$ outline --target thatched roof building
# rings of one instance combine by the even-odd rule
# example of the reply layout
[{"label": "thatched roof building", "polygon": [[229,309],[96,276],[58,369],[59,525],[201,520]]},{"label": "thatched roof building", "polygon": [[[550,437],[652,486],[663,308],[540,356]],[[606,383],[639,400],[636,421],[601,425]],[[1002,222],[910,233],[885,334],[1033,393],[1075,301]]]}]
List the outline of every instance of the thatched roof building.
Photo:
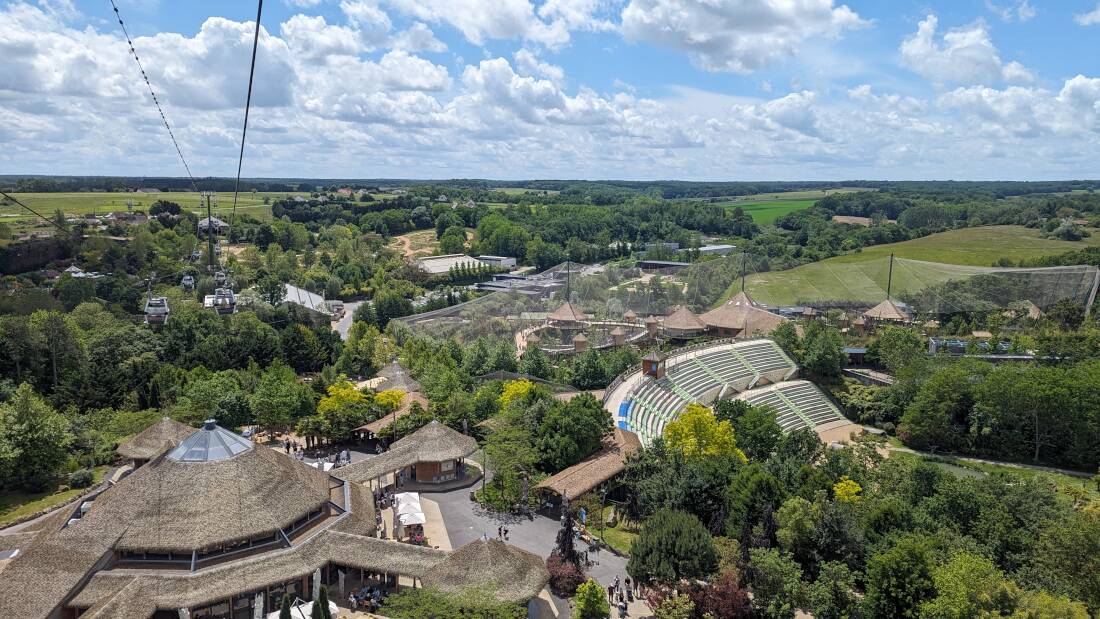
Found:
[{"label": "thatched roof building", "polygon": [[573,326],[587,320],[586,314],[570,302],[566,302],[548,316],[548,322],[558,325]]},{"label": "thatched roof building", "polygon": [[383,379],[375,388],[376,391],[391,390],[399,390],[407,393],[412,392],[417,392],[421,390],[421,385],[412,377],[411,373],[397,362],[391,362],[384,365],[379,371],[376,377]]},{"label": "thatched roof building", "polygon": [[[547,579],[541,559],[506,546],[487,553],[481,545],[455,553],[375,538],[375,512],[369,491],[362,486],[338,479],[274,450],[256,445],[209,422],[175,447],[79,506],[60,510],[35,524],[35,530],[19,536],[20,553],[5,567],[0,583],[0,616],[30,619],[79,615],[96,619],[143,619],[181,609],[219,614],[229,605],[252,616],[252,606],[258,597],[270,613],[285,587],[307,600],[316,575],[331,583],[338,569],[353,568],[432,580],[447,590],[497,583],[500,598],[515,602],[536,595]],[[443,447],[430,437],[443,434],[432,429],[424,446]],[[465,581],[456,566],[466,565]]]},{"label": "thatched roof building", "polygon": [[899,307],[894,301],[887,299],[865,312],[861,315],[868,320],[875,321],[904,322],[909,322],[911,319],[910,315]]},{"label": "thatched roof building", "polygon": [[746,292],[742,291],[720,306],[701,315],[699,319],[719,336],[750,337],[768,334],[781,324],[789,320],[760,307]]},{"label": "thatched roof building", "polygon": [[440,563],[427,571],[423,578],[424,585],[446,592],[459,592],[473,585],[489,589],[501,600],[519,602],[532,598],[549,582],[549,574],[542,558],[534,554],[494,539],[486,541],[474,541],[456,550]]},{"label": "thatched roof building", "polygon": [[166,417],[164,417],[127,441],[118,446],[117,453],[125,458],[137,461],[148,461],[176,446],[185,439],[195,433],[197,429]]},{"label": "thatched roof building", "polygon": [[661,327],[666,336],[677,338],[688,338],[697,336],[703,333],[707,327],[698,317],[687,308],[683,306],[677,306],[663,321]]},{"label": "thatched roof building", "polygon": [[394,443],[389,450],[376,456],[332,471],[338,477],[359,483],[365,483],[389,473],[420,463],[435,463],[462,459],[474,453],[477,449],[477,443],[474,438],[460,433],[434,419],[425,426]]},{"label": "thatched roof building", "polygon": [[537,484],[535,488],[551,491],[561,496],[575,498],[592,490],[623,471],[627,457],[641,448],[640,440],[636,434],[621,428],[615,428],[611,435],[605,438],[601,450],[582,461],[561,471]]}]

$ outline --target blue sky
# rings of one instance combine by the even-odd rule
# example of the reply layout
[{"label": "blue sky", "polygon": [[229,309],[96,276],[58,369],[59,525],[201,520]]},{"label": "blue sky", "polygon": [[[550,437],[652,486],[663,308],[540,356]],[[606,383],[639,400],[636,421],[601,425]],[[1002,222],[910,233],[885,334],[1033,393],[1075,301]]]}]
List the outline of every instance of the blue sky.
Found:
[{"label": "blue sky", "polygon": [[[1094,0],[851,1],[817,0],[266,0],[245,176],[568,178],[731,180],[774,179],[1031,179],[1100,177],[1100,2]],[[0,168],[10,173],[182,175],[182,167],[123,42],[107,0],[0,1]],[[235,168],[255,5],[250,2],[115,0],[195,174],[230,176]]]}]

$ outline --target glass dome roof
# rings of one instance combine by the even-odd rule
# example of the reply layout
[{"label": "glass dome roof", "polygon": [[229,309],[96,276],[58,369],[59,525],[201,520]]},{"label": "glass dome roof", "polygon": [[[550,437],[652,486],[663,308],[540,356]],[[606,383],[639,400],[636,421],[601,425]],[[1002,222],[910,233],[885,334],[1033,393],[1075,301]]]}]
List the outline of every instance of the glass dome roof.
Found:
[{"label": "glass dome roof", "polygon": [[167,458],[181,462],[204,462],[228,460],[253,448],[253,442],[216,425],[215,420],[209,419],[204,422],[203,428],[190,436],[167,454]]}]

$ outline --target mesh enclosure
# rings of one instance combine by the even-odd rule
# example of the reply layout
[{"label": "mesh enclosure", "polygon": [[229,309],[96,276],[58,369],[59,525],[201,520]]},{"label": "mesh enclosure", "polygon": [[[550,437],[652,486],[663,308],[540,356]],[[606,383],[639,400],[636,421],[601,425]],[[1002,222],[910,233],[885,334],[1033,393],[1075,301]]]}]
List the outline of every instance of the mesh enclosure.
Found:
[{"label": "mesh enclosure", "polygon": [[[481,337],[513,337],[520,351],[533,332],[545,350],[565,352],[573,348],[573,337],[582,333],[592,348],[612,345],[617,327],[628,342],[645,336],[645,316],[665,315],[680,304],[699,314],[725,301],[740,289],[742,272],[746,273],[746,291],[759,303],[772,307],[811,306],[817,309],[867,309],[886,299],[890,268],[890,258],[863,259],[857,253],[840,260],[816,262],[793,269],[771,271],[768,257],[737,254],[694,264],[685,268],[654,271],[615,265],[559,265],[523,280],[530,289],[493,292],[463,304],[399,319],[418,335],[441,338],[454,337],[465,344]],[[1090,306],[1100,280],[1098,268],[1089,265],[1040,268],[1005,268],[957,265],[894,258],[891,295],[919,313],[931,315],[990,311],[1030,302],[1044,311],[1059,300],[1068,299]],[[568,301],[586,315],[583,323],[563,328],[546,328],[548,316]]]}]

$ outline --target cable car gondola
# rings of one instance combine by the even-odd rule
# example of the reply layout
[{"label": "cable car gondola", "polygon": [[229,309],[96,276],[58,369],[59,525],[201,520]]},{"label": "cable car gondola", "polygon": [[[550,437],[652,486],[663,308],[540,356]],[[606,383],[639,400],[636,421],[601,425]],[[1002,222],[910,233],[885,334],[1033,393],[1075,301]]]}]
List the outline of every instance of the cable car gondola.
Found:
[{"label": "cable car gondola", "polygon": [[228,279],[224,271],[217,271],[214,275],[214,282],[216,286],[221,287],[225,286]]},{"label": "cable car gondola", "polygon": [[219,314],[225,315],[235,313],[237,300],[232,289],[224,288],[217,288],[214,295],[208,295],[204,304],[212,308]]},{"label": "cable car gondola", "polygon": [[190,291],[194,289],[195,285],[195,280],[193,276],[189,274],[187,274],[182,277],[181,281],[181,285],[182,289],[186,291]]},{"label": "cable car gondola", "polygon": [[144,309],[145,323],[152,326],[158,326],[166,324],[170,313],[170,309],[167,298],[163,297],[149,297]]}]

